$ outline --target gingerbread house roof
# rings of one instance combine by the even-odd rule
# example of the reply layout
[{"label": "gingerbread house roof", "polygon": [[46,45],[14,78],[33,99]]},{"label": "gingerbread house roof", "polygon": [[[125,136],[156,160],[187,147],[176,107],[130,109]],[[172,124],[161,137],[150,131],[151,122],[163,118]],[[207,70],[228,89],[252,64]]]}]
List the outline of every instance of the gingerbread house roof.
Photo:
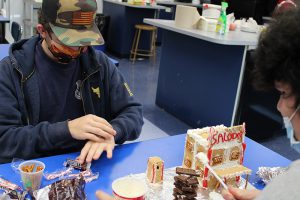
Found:
[{"label": "gingerbread house roof", "polygon": [[223,168],[215,169],[216,174],[222,178],[230,178],[243,175],[246,174],[251,174],[251,172],[252,170],[248,168],[241,165],[234,165],[236,166],[232,166],[228,168]]}]

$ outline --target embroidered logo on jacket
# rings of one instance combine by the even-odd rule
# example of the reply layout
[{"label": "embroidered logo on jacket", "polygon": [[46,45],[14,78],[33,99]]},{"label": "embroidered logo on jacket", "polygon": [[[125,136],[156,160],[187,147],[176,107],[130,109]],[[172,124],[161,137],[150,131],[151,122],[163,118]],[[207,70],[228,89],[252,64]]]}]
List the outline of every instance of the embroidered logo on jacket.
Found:
[{"label": "embroidered logo on jacket", "polygon": [[76,85],[75,96],[76,99],[81,100],[81,96],[80,87],[82,81],[81,80],[77,80],[79,81],[76,81]]},{"label": "embroidered logo on jacket", "polygon": [[124,85],[128,92],[130,96],[133,96],[133,94],[130,89],[127,83],[124,83]]},{"label": "embroidered logo on jacket", "polygon": [[95,93],[98,97],[99,99],[100,97],[100,88],[99,87],[95,88],[91,87],[93,93]]}]

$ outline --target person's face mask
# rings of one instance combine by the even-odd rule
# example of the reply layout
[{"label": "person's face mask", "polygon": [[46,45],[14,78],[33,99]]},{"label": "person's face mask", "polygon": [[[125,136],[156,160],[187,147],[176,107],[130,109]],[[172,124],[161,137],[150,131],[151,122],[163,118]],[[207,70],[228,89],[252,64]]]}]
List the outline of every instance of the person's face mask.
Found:
[{"label": "person's face mask", "polygon": [[79,57],[82,53],[86,51],[87,47],[79,47],[76,49],[74,49],[72,48],[58,43],[53,40],[50,34],[46,34],[49,35],[50,39],[47,39],[48,36],[46,36],[46,41],[49,50],[52,54],[60,63],[67,64]]},{"label": "person's face mask", "polygon": [[294,131],[291,121],[297,112],[300,108],[300,105],[298,105],[298,106],[291,116],[289,117],[283,117],[283,120],[284,126],[286,130],[287,136],[290,140],[290,143],[292,147],[293,148],[300,153],[300,145],[299,141],[296,141],[294,137]]}]

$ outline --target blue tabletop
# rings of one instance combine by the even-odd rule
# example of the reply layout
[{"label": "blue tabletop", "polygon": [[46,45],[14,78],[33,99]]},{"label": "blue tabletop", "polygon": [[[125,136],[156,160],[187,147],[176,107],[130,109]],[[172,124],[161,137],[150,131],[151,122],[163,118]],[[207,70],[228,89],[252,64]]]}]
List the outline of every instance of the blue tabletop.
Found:
[{"label": "blue tabletop", "polygon": [[[96,199],[94,194],[97,189],[101,189],[107,192],[111,193],[111,183],[116,179],[130,174],[141,173],[146,171],[148,157],[153,156],[159,156],[164,160],[165,168],[168,168],[181,165],[184,151],[185,133],[181,135],[173,136],[152,140],[128,144],[118,146],[115,148],[113,158],[109,161],[104,154],[98,161],[94,161],[91,168],[93,172],[99,172],[100,175],[98,179],[92,182],[86,184],[86,189],[85,189],[88,199]],[[244,166],[251,168],[253,171],[249,181],[256,187],[260,189],[263,188],[262,182],[258,182],[255,173],[259,166],[288,166],[291,161],[257,143],[250,139],[246,138],[246,143],[247,145],[244,162]],[[74,158],[80,154],[78,153],[73,153],[56,156],[37,159],[45,163],[46,167],[45,171],[52,172],[62,168],[62,165],[66,158]],[[20,181],[19,175],[15,173],[9,164],[0,165],[0,175],[9,180],[22,185]],[[52,182],[43,180],[42,187]]]}]

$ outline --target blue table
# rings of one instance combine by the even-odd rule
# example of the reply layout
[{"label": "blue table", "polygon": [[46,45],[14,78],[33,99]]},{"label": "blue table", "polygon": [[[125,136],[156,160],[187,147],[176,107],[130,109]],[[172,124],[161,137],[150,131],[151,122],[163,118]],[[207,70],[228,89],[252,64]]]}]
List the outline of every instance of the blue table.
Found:
[{"label": "blue table", "polygon": [[[99,172],[100,175],[98,179],[92,182],[86,184],[86,192],[88,200],[96,199],[94,194],[97,189],[101,189],[111,194],[111,183],[116,179],[130,174],[141,173],[146,171],[148,157],[153,156],[159,156],[164,160],[165,168],[168,168],[181,165],[183,157],[183,153],[185,140],[185,134],[180,134],[182,135],[173,136],[152,140],[122,145],[115,147],[113,158],[109,161],[104,154],[98,161],[93,161],[91,169],[95,172]],[[249,180],[256,187],[260,189],[264,187],[261,183],[255,183],[256,181],[255,173],[259,166],[285,166],[289,165],[291,161],[268,149],[250,139],[246,138],[246,143],[247,145],[244,165],[254,170]],[[46,164],[46,171],[51,172],[62,168],[62,163],[68,158],[74,158],[80,154],[78,153],[73,153],[56,156],[37,159]],[[9,180],[20,185],[21,185],[19,175],[14,172],[9,164],[0,165],[0,175]],[[51,182],[43,180],[42,187],[50,183]]]},{"label": "blue table", "polygon": [[9,18],[5,17],[0,15],[0,22],[1,26],[0,29],[1,27],[0,36],[0,43],[4,43],[5,39],[5,23],[9,23],[10,22]]},{"label": "blue table", "polygon": [[[10,44],[0,44],[0,60],[2,60],[5,56],[9,56],[8,55]],[[117,60],[110,58],[111,61],[117,66],[119,66],[119,62]]]}]

